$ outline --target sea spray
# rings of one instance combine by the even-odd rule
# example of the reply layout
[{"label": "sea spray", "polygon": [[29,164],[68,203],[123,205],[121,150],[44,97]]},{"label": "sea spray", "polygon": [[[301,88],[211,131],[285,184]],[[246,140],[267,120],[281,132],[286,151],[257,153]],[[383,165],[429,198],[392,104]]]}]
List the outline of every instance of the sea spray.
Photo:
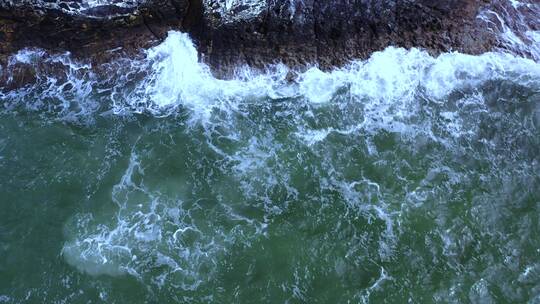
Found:
[{"label": "sea spray", "polygon": [[[540,71],[539,65],[531,60],[501,53],[488,53],[478,56],[450,53],[434,57],[418,49],[408,50],[390,47],[381,52],[376,52],[367,61],[355,61],[342,68],[327,72],[312,68],[298,75],[295,80],[289,81],[287,76],[291,71],[283,65],[277,65],[265,73],[257,72],[245,67],[237,69],[235,78],[228,80],[216,79],[205,64],[199,62],[197,52],[187,34],[171,31],[168,37],[162,44],[147,51],[146,59],[133,61],[120,60],[117,64],[110,64],[106,79],[101,80],[89,70],[90,66],[75,63],[69,58],[69,54],[50,56],[41,51],[24,50],[10,58],[10,65],[20,64],[36,66],[37,84],[12,91],[2,91],[5,107],[21,106],[39,111],[59,111],[62,116],[71,111],[74,100],[79,103],[80,112],[72,113],[77,115],[99,111],[105,112],[111,110],[118,114],[149,112],[158,115],[174,114],[177,109],[184,108],[190,111],[194,119],[204,120],[209,118],[213,109],[233,108],[240,102],[268,98],[272,99],[301,97],[315,103],[328,103],[340,89],[346,89],[355,99],[368,98],[393,102],[397,99],[410,100],[415,93],[422,92],[440,100],[453,91],[477,86],[484,82],[499,79],[509,79],[525,86],[529,81],[536,85]],[[57,74],[38,67],[41,63],[46,67],[56,65],[65,67]],[[61,100],[60,105],[50,105],[49,98]]]},{"label": "sea spray", "polygon": [[[288,69],[282,66],[273,74],[249,74],[229,80],[221,80],[213,77],[208,67],[198,61],[196,51],[187,34],[172,32],[164,43],[148,51],[146,60],[137,64],[151,70],[133,90],[124,93],[114,105],[118,114],[128,110],[161,116],[183,111],[189,111],[189,125],[201,123],[205,130],[206,143],[218,156],[221,169],[231,173],[244,196],[260,202],[265,217],[258,220],[238,217],[244,224],[235,229],[239,232],[246,229],[263,232],[269,218],[277,216],[289,208],[288,204],[276,204],[273,197],[280,194],[287,201],[299,199],[299,190],[294,187],[292,172],[287,173],[282,154],[301,142],[314,153],[328,153],[317,143],[336,144],[338,137],[364,139],[371,155],[376,156],[383,152],[376,142],[378,137],[388,132],[405,136],[399,141],[424,140],[439,142],[453,149],[453,138],[469,138],[476,135],[474,124],[464,113],[475,108],[481,113],[487,111],[483,96],[477,96],[479,89],[502,81],[517,86],[538,87],[540,83],[540,66],[532,60],[496,53],[475,56],[451,53],[433,57],[422,51],[391,48],[375,53],[369,60],[353,62],[346,67],[328,72],[313,68],[301,74],[292,82],[285,80]],[[227,253],[226,247],[238,241],[236,234],[223,235],[217,234],[204,236],[197,227],[171,219],[164,222],[169,214],[184,214],[182,200],[165,199],[159,192],[152,193],[145,185],[132,183],[133,174],[144,176],[138,155],[132,154],[126,173],[114,188],[112,196],[117,206],[116,223],[106,229],[86,214],[76,219],[77,233],[65,246],[64,253],[69,263],[88,273],[116,275],[126,273],[141,277],[151,263],[167,264],[171,274],[181,270],[189,272],[193,282],[203,280],[197,272],[200,261]],[[395,207],[390,207],[381,193],[381,185],[368,179],[346,182],[338,175],[321,179],[321,187],[337,190],[349,205],[372,220],[383,221],[378,258],[385,259],[393,255],[396,240]],[[291,99],[282,111],[275,112],[276,118],[282,115],[291,121],[286,123],[296,131],[292,133],[300,140],[291,146],[275,142],[277,134],[270,124],[265,131],[255,126],[250,132],[241,122],[255,114],[252,108],[278,106],[284,99]],[[174,245],[184,233],[196,234],[202,243],[197,251]],[[335,122],[311,124],[313,112],[320,116],[329,111],[333,117],[343,116]],[[421,186],[407,195],[418,203],[426,199]],[[427,98],[432,120],[419,119],[426,114],[419,101]],[[322,162],[324,170],[344,170],[332,162]],[[433,174],[457,175],[452,169],[437,169]],[[159,244],[171,244],[166,251],[149,249]],[[173,222],[176,227],[164,235],[162,229]],[[466,94],[451,104],[450,94]],[[341,111],[356,108],[361,111],[345,115]],[[225,214],[233,219],[238,216],[230,210],[224,209]],[[178,265],[180,261],[193,267],[183,268]],[[366,196],[375,199],[369,204],[365,204]],[[235,144],[232,150],[222,139]],[[419,148],[410,147],[413,154]],[[188,284],[183,288],[197,288]],[[164,258],[170,262],[158,262]]]},{"label": "sea spray", "polygon": [[[47,282],[61,282],[63,289],[78,288],[82,293],[54,293],[53,285],[14,293],[13,298],[50,299],[57,301],[97,301],[246,302],[265,298],[279,302],[330,300],[338,302],[381,302],[386,300],[447,301],[497,297],[521,302],[534,297],[538,282],[536,272],[538,177],[540,67],[534,60],[497,52],[474,56],[450,52],[436,57],[417,49],[390,48],[328,72],[315,67],[299,73],[279,64],[264,73],[241,67],[231,80],[216,79],[199,57],[188,35],[172,31],[163,43],[147,51],[142,59],[123,59],[104,67],[110,72],[103,76],[64,55],[59,57],[39,52],[29,58],[22,53],[13,58],[13,65],[31,65],[37,71],[37,83],[14,91],[2,91],[2,164],[5,174],[17,177],[0,184],[5,195],[8,217],[29,210],[38,223],[32,231],[64,225],[62,232],[46,237],[55,240],[53,266],[47,264]],[[86,125],[65,117],[90,117]],[[48,75],[51,59],[59,69]],[[27,234],[34,243],[44,242]],[[131,290],[124,294],[118,286]]]}]

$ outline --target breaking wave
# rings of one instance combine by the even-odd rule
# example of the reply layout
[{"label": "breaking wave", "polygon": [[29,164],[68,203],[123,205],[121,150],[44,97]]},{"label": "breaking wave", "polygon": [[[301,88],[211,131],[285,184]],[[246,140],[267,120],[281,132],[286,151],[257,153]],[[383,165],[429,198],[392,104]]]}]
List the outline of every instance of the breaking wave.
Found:
[{"label": "breaking wave", "polygon": [[[425,267],[432,256],[429,250],[439,250],[451,266],[462,253],[456,239],[471,241],[472,235],[490,234],[492,243],[501,246],[501,255],[511,254],[510,242],[518,242],[505,234],[507,227],[495,225],[507,221],[504,196],[516,195],[517,189],[538,189],[538,139],[540,127],[540,64],[533,60],[495,51],[477,56],[449,52],[435,57],[422,50],[390,47],[364,60],[327,72],[315,67],[299,72],[277,64],[262,72],[240,67],[231,80],[215,79],[207,65],[199,61],[197,51],[187,34],[172,31],[163,43],[147,51],[143,60],[120,60],[99,68],[107,73],[94,73],[90,65],[73,61],[68,54],[51,55],[39,50],[25,50],[13,56],[4,74],[16,69],[28,69],[36,81],[24,87],[0,92],[4,114],[36,113],[47,121],[94,127],[100,118],[162,117],[162,124],[143,126],[122,165],[122,176],[117,176],[106,201],[98,211],[79,212],[66,223],[66,241],[61,252],[68,264],[89,275],[132,276],[159,292],[185,291],[184,301],[217,300],[211,282],[226,280],[228,270],[244,263],[239,257],[231,258],[231,251],[241,251],[248,260],[254,253],[250,248],[267,246],[271,234],[288,240],[301,256],[289,261],[294,273],[282,286],[276,273],[276,288],[285,290],[292,298],[306,300],[306,286],[314,278],[297,266],[302,262],[315,269],[327,267],[345,285],[355,285],[357,293],[341,295],[363,302],[391,281],[394,261],[413,267]],[[404,225],[414,215],[440,228],[425,234],[425,244],[441,243],[440,247],[427,248],[417,266],[405,253],[409,236]],[[468,223],[453,220],[452,201],[465,197],[474,201]],[[485,281],[477,280],[470,292],[471,298],[487,289]],[[434,291],[437,299],[451,299],[450,285]],[[364,278],[356,285],[350,282],[357,272]],[[207,298],[188,293],[205,290]],[[247,267],[248,276],[257,271]],[[304,236],[305,231],[319,231]],[[462,283],[455,277],[455,287]]]},{"label": "breaking wave", "polygon": [[[243,102],[255,102],[263,99],[278,100],[282,98],[303,98],[313,103],[323,104],[330,102],[339,93],[345,92],[360,101],[364,98],[389,104],[405,104],[416,94],[420,92],[436,99],[443,99],[452,92],[474,88],[489,81],[505,80],[526,86],[537,86],[540,67],[536,61],[503,53],[488,53],[477,56],[454,53],[446,53],[434,58],[424,51],[416,49],[408,50],[390,47],[383,51],[374,53],[369,60],[355,61],[344,67],[326,73],[315,67],[300,73],[281,65],[272,66],[265,72],[255,71],[248,68],[239,68],[231,80],[216,79],[205,64],[198,61],[198,54],[187,33],[170,32],[168,37],[162,44],[147,51],[145,60],[120,60],[102,67],[110,77],[104,79],[93,72],[90,65],[77,63],[70,59],[69,53],[60,55],[49,55],[40,50],[23,50],[12,57],[5,73],[9,74],[14,69],[27,68],[36,78],[36,84],[13,90],[2,91],[0,96],[4,102],[4,108],[9,110],[22,107],[28,110],[52,112],[61,117],[73,117],[112,112],[116,114],[149,113],[160,116],[176,114],[180,111],[188,111],[194,120],[208,120],[215,109],[233,109]],[[16,80],[8,79],[8,84]]]}]

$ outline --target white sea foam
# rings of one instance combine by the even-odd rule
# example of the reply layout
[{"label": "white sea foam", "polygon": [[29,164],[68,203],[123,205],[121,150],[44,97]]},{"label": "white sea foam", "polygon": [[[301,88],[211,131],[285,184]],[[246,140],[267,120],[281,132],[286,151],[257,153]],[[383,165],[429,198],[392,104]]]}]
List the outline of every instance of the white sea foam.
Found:
[{"label": "white sea foam", "polygon": [[[483,98],[476,90],[486,83],[501,80],[535,88],[540,87],[540,64],[532,60],[502,53],[488,53],[477,56],[449,53],[434,57],[419,49],[408,50],[390,47],[374,54],[367,60],[352,62],[345,67],[326,72],[314,67],[309,69],[290,81],[287,76],[292,70],[282,65],[276,66],[263,73],[245,68],[238,70],[233,80],[216,79],[205,64],[200,62],[195,47],[187,34],[170,32],[168,38],[161,44],[147,51],[145,59],[122,61],[128,64],[111,73],[105,81],[90,72],[90,66],[74,62],[68,55],[51,56],[39,51],[24,51],[12,57],[10,65],[34,65],[38,74],[43,64],[55,64],[63,68],[60,76],[40,74],[37,85],[10,92],[3,92],[4,106],[17,104],[23,100],[42,103],[33,105],[36,110],[50,107],[53,99],[61,114],[70,113],[74,103],[80,108],[76,113],[95,113],[98,103],[101,112],[118,114],[147,113],[154,115],[171,115],[186,111],[191,125],[202,124],[207,129],[208,145],[224,159],[246,197],[258,202],[264,213],[264,221],[283,212],[300,192],[290,185],[292,178],[286,165],[281,162],[281,146],[275,143],[275,130],[269,129],[255,137],[248,128],[240,129],[237,124],[240,117],[250,118],[246,106],[259,103],[278,104],[285,98],[289,108],[273,115],[290,117],[296,125],[293,134],[310,149],[315,149],[332,134],[347,135],[372,134],[381,129],[394,133],[415,134],[423,132],[432,138],[438,137],[431,125],[424,125],[425,121],[411,122],[416,116],[423,98],[431,102],[444,104],[453,92],[470,92],[469,97],[458,101],[480,110]],[[170,198],[146,186],[143,181],[144,170],[137,152],[133,153],[124,175],[112,190],[113,215],[79,214],[73,219],[63,251],[66,261],[81,271],[94,275],[106,274],[113,276],[127,274],[142,278],[154,267],[167,268],[162,277],[152,279],[159,285],[171,278],[182,289],[196,289],[203,275],[199,267],[212,269],[213,257],[223,253],[236,237],[216,228],[215,234],[205,233],[189,215],[194,210],[184,209],[181,198]],[[323,166],[334,174],[330,180],[324,182],[329,190],[339,192],[350,208],[377,222],[381,233],[378,248],[381,260],[391,257],[396,238],[395,215],[379,192],[381,185],[367,180],[352,181],[339,175],[329,162]],[[345,105],[363,110],[358,120],[334,121],[315,127],[306,122],[315,116],[312,112],[337,109]],[[444,123],[437,127],[456,137],[468,134],[464,120],[455,110],[443,109],[436,113]],[[265,225],[227,209],[221,211],[235,221],[242,222],[258,233],[264,233]],[[216,134],[235,143],[236,149],[228,152],[212,139]],[[272,200],[271,191],[282,193],[283,199],[277,203]],[[422,188],[409,198],[421,204]],[[368,137],[366,143],[373,155],[378,152]],[[242,227],[238,227],[233,232],[242,235]]]},{"label": "white sea foam", "polygon": [[8,67],[18,63],[28,64],[32,64],[34,63],[45,56],[45,51],[41,50],[28,49],[25,49],[21,50],[11,57],[8,63]]},{"label": "white sea foam", "polygon": [[[136,144],[123,167],[124,173],[111,190],[110,201],[93,213],[81,212],[66,224],[66,240],[62,252],[64,259],[77,270],[92,275],[133,276],[153,290],[191,291],[212,280],[219,267],[230,266],[226,256],[241,247],[259,246],[252,240],[283,232],[272,221],[296,225],[295,218],[288,223],[288,215],[316,217],[311,220],[336,228],[316,233],[323,239],[332,239],[344,228],[343,242],[320,242],[320,246],[329,246],[331,253],[343,252],[348,260],[337,267],[341,276],[347,274],[346,263],[364,264],[367,259],[388,262],[381,266],[367,287],[357,291],[364,302],[392,281],[392,261],[395,249],[400,247],[401,221],[407,221],[402,211],[435,201],[445,203],[445,193],[461,195],[448,189],[467,184],[475,151],[471,146],[484,144],[489,153],[497,143],[488,135],[478,135],[479,118],[489,110],[489,91],[511,83],[512,88],[523,86],[534,93],[540,89],[540,66],[537,61],[499,52],[474,56],[450,52],[436,57],[417,49],[390,48],[331,71],[310,68],[289,82],[289,68],[279,64],[263,73],[241,67],[231,80],[215,79],[208,67],[199,61],[197,51],[187,34],[171,32],[163,43],[147,51],[143,60],[124,59],[112,66],[106,80],[92,73],[90,66],[73,61],[68,54],[53,56],[38,50],[24,50],[12,57],[7,70],[23,66],[36,68],[38,84],[0,95],[4,107],[49,111],[62,118],[100,113],[127,115],[134,113],[163,116],[186,112],[190,126],[204,126],[201,134],[188,128],[204,152],[194,150],[190,160],[211,173],[207,183],[219,197],[208,206],[201,203],[207,194],[186,200],[198,181],[174,180],[174,195],[162,193],[156,184],[169,182],[159,172],[146,176],[160,160],[149,151],[160,147]],[[455,230],[440,231],[440,248],[429,243],[430,235],[425,235],[426,246],[438,250],[451,261],[465,248]],[[415,161],[417,151],[427,141],[430,149],[444,149],[438,156],[451,158],[448,166],[428,159],[434,153]],[[295,270],[291,291],[294,297],[306,301],[309,281]],[[533,263],[525,266],[515,281],[528,284],[538,281],[540,267]],[[481,279],[470,288],[469,297],[476,300],[489,296],[489,285]],[[538,45],[527,45],[525,41],[509,32],[505,39],[538,54]],[[499,175],[501,170],[488,155],[482,165]],[[540,107],[531,102],[534,111],[532,131],[540,125]],[[428,211],[429,218],[443,216],[445,210],[433,208]],[[250,210],[244,214],[235,212],[235,202]],[[305,213],[287,213],[305,202]],[[529,40],[540,41],[537,32],[528,31]],[[399,175],[411,172],[415,180],[409,181]],[[327,263],[316,251],[312,260]],[[494,107],[503,106],[508,101],[498,98]],[[221,196],[232,196],[231,202],[221,203]],[[508,151],[509,140],[502,140],[503,151]],[[382,145],[374,140],[377,135],[385,138]],[[464,140],[465,152],[459,150],[459,140]],[[55,67],[55,73],[48,75],[48,64]],[[216,164],[208,164],[215,155],[203,149],[216,153]],[[371,251],[367,256],[358,251],[367,248]],[[168,136],[182,128],[166,130]],[[323,204],[339,204],[338,208],[329,208]],[[358,166],[357,162],[366,162],[371,166]],[[0,302],[12,300],[0,295]],[[105,301],[108,294],[99,293]]]},{"label": "white sea foam", "polygon": [[[434,57],[423,51],[416,49],[408,50],[390,47],[383,51],[374,53],[369,60],[353,62],[345,67],[326,72],[314,67],[300,74],[294,81],[288,81],[286,75],[292,71],[282,65],[262,73],[245,68],[238,70],[235,77],[229,80],[216,79],[205,64],[199,62],[196,50],[187,34],[171,32],[164,43],[148,51],[146,61],[140,65],[151,72],[132,90],[115,94],[114,112],[119,113],[148,111],[157,115],[168,115],[182,109],[190,111],[190,121],[207,123],[216,112],[236,112],[241,105],[262,99],[301,98],[315,104],[329,104],[338,95],[346,96],[348,101],[356,101],[364,104],[368,111],[380,114],[390,111],[399,117],[406,117],[414,111],[415,96],[421,93],[435,99],[443,99],[453,92],[474,88],[488,81],[507,80],[524,85],[538,85],[540,77],[540,65],[532,60],[501,53],[488,53],[477,56],[454,53],[449,53]],[[396,123],[391,119],[386,123]]]},{"label": "white sea foam", "polygon": [[211,16],[215,14],[219,15],[218,21],[224,23],[230,23],[242,20],[247,20],[259,16],[268,7],[266,1],[256,0],[231,0],[219,1],[203,0],[203,3],[206,9],[207,14]]},{"label": "white sea foam", "polygon": [[144,67],[150,69],[150,74],[132,91],[125,93],[115,107],[116,112],[124,112],[126,105],[136,111],[149,111],[156,114],[166,113],[171,109],[186,108],[190,110],[194,119],[207,120],[215,108],[234,107],[233,101],[280,95],[273,87],[283,82],[286,76],[287,69],[283,66],[277,66],[274,73],[258,74],[248,69],[238,70],[234,79],[230,80],[221,80],[213,77],[208,66],[199,62],[197,52],[191,40],[187,34],[176,32],[169,32],[168,38],[160,45],[148,51]]},{"label": "white sea foam", "polygon": [[526,54],[538,62],[540,59],[540,50],[538,46],[540,43],[540,32],[529,27],[527,20],[529,17],[524,15],[537,16],[540,14],[540,4],[532,1],[521,2],[513,0],[507,2],[499,3],[499,8],[493,9],[488,6],[481,11],[478,18],[486,23],[487,28],[494,33],[506,50],[510,50],[518,54]]},{"label": "white sea foam", "polygon": [[71,57],[70,53],[50,55],[40,49],[24,49],[10,57],[5,71],[9,76],[6,82],[7,86],[19,80],[13,79],[17,69],[25,70],[25,76],[35,77],[33,82],[14,90],[0,90],[0,99],[5,109],[9,110],[22,108],[26,110],[48,113],[53,113],[59,118],[66,121],[77,121],[81,119],[88,119],[99,106],[97,102],[91,95],[93,88],[96,83],[96,77],[92,70],[91,65],[75,61]]},{"label": "white sea foam", "polygon": [[[90,0],[68,1],[64,1],[60,0],[56,1],[30,0],[4,0],[0,2],[0,6],[9,9],[13,7],[26,6],[30,6],[39,11],[46,10],[55,10],[60,11],[66,14],[93,17],[92,15],[87,15],[87,10],[105,6],[111,6],[119,8],[129,8],[134,9],[147,2],[146,0],[135,0],[131,1],[117,0]],[[115,15],[110,15],[107,17],[112,17]],[[122,14],[118,14],[120,17]]]},{"label": "white sea foam", "polygon": [[[144,169],[137,153],[133,151],[124,174],[113,188],[111,198],[113,203],[104,214],[77,214],[68,225],[68,239],[64,245],[62,253],[67,262],[82,272],[92,275],[107,275],[111,276],[130,275],[142,280],[148,280],[161,287],[166,281],[177,289],[188,290],[195,290],[201,282],[208,279],[212,275],[216,256],[223,253],[227,245],[234,241],[235,233],[222,231],[220,226],[209,221],[204,210],[196,203],[186,206],[180,198],[170,198],[163,194],[146,186],[144,182]],[[226,209],[225,213],[232,217],[234,221],[245,222],[230,210]],[[156,269],[160,269],[161,276],[155,277],[151,272]],[[239,227],[234,230],[242,236],[245,232]]]},{"label": "white sea foam", "polygon": [[[111,99],[113,113],[148,112],[158,115],[170,115],[181,109],[187,109],[193,122],[208,121],[216,110],[228,112],[236,110],[240,104],[262,99],[301,98],[317,104],[329,104],[341,91],[350,101],[367,102],[367,107],[379,112],[392,106],[398,115],[407,115],[416,94],[421,93],[436,99],[442,99],[452,92],[475,87],[487,81],[504,79],[524,85],[537,85],[540,77],[540,64],[532,60],[503,53],[488,53],[477,56],[449,52],[436,57],[417,49],[408,50],[390,47],[383,51],[374,53],[369,60],[355,61],[344,67],[327,72],[314,67],[302,73],[293,81],[288,81],[287,74],[291,72],[289,68],[279,64],[266,72],[259,72],[246,68],[238,68],[235,78],[228,80],[217,79],[211,73],[209,67],[199,61],[197,52],[187,33],[170,32],[168,38],[161,44],[147,51],[146,59],[132,61],[121,68],[110,71],[110,77],[100,82],[90,71],[90,66],[74,62],[67,54],[59,56],[48,56],[40,51],[22,51],[11,58],[10,65],[21,64],[35,65],[40,59],[46,64],[63,65],[65,70],[60,78],[37,69],[38,87],[31,87],[9,92],[2,92],[2,97],[18,102],[21,96],[32,94],[32,99],[42,101],[47,98],[60,99],[66,109],[73,104],[66,100],[73,96],[77,100],[82,113],[93,113],[96,104],[88,101],[98,99],[104,112],[110,109],[103,109]],[[535,32],[528,32],[532,39],[539,39]],[[93,106],[85,111],[88,104]],[[38,91],[42,96],[35,96]]]}]

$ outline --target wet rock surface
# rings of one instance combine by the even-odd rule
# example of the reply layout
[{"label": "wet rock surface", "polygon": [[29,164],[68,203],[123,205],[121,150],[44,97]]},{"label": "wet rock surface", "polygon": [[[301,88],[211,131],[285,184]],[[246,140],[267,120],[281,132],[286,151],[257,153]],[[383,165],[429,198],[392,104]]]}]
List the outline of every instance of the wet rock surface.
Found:
[{"label": "wet rock surface", "polygon": [[[425,49],[434,54],[450,51],[478,54],[499,48],[511,49],[515,52],[531,57],[529,32],[539,28],[540,6],[533,0],[522,1],[454,0],[433,1],[423,0],[355,0],[316,1],[312,0],[123,0],[106,1],[98,0],[66,0],[58,1],[36,0],[0,0],[0,62],[6,66],[9,56],[24,48],[38,47],[54,53],[70,52],[74,57],[88,61],[96,66],[119,56],[134,56],[144,49],[159,43],[170,29],[189,32],[195,39],[203,60],[211,66],[216,74],[226,76],[236,65],[245,64],[259,68],[271,63],[279,62],[298,67],[316,63],[322,68],[339,66],[355,58],[366,58],[372,53],[391,45],[408,48],[417,47]],[[506,34],[512,39],[501,39]],[[25,79],[32,77],[20,76]]]},{"label": "wet rock surface", "polygon": [[153,44],[164,36],[166,32],[165,28],[182,28],[185,18],[189,13],[189,0],[183,0],[115,1],[84,0],[46,1],[39,0],[16,2],[9,0],[0,2],[0,50],[3,57],[23,48],[37,47],[56,52],[68,51],[82,58],[100,59],[100,57],[110,57],[111,51],[120,48],[129,52],[134,49],[145,48]]},{"label": "wet rock surface", "polygon": [[[409,48],[418,47],[427,49],[435,53],[443,51],[456,50],[468,53],[481,53],[491,49],[495,43],[493,36],[482,27],[476,17],[484,2],[462,0],[440,1],[353,1],[345,0],[323,1],[306,0],[302,1],[275,0],[268,8],[257,17],[248,22],[219,23],[220,15],[208,15],[207,30],[198,38],[202,43],[202,53],[206,53],[212,66],[228,66],[232,62],[241,61],[250,65],[258,66],[277,60],[293,65],[301,65],[307,63],[317,63],[323,68],[342,64],[353,58],[365,58],[375,51],[381,50],[390,45]],[[208,26],[216,23],[221,25],[215,27]]]},{"label": "wet rock surface", "polygon": [[[201,51],[211,66],[229,66],[240,61],[251,66],[262,66],[268,62],[279,61],[293,66],[316,63],[323,68],[339,66],[355,58],[366,58],[372,53],[383,49],[390,45],[407,48],[417,47],[425,49],[435,55],[442,52],[455,51],[471,54],[478,54],[497,49],[505,49],[531,58],[530,47],[534,42],[528,34],[540,26],[540,4],[533,1],[492,1],[458,0],[430,1],[426,0],[406,1],[394,1],[390,0],[376,1],[364,0],[358,1],[342,0],[324,1],[304,0],[300,1],[272,0],[259,15],[247,22],[231,22],[231,18],[217,10],[206,13],[205,31],[197,38],[201,43]],[[508,43],[506,32],[514,36],[513,43]]]}]

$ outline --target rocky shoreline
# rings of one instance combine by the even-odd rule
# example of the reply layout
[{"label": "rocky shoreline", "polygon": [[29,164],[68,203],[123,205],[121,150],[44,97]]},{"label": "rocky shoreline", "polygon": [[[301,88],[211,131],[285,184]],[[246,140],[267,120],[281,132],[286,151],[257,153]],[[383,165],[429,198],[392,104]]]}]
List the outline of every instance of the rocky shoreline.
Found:
[{"label": "rocky shoreline", "polygon": [[259,69],[270,63],[281,62],[293,67],[315,64],[324,69],[339,66],[354,58],[366,58],[372,53],[390,46],[409,48],[416,47],[425,49],[433,54],[451,51],[476,54],[498,49],[505,49],[524,56],[533,57],[528,46],[534,42],[527,36],[529,32],[540,30],[540,5],[533,1],[443,0],[439,1],[421,0],[336,0],[326,1],[304,0],[115,0],[111,1],[89,0],[0,0],[0,63],[6,65],[10,56],[23,48],[40,48],[52,53],[69,52],[77,59],[89,62],[96,66],[120,57],[141,55],[141,50],[155,45],[162,41],[170,29],[188,32],[193,37],[204,62],[208,63],[216,75],[226,77],[234,66],[245,64]]}]

